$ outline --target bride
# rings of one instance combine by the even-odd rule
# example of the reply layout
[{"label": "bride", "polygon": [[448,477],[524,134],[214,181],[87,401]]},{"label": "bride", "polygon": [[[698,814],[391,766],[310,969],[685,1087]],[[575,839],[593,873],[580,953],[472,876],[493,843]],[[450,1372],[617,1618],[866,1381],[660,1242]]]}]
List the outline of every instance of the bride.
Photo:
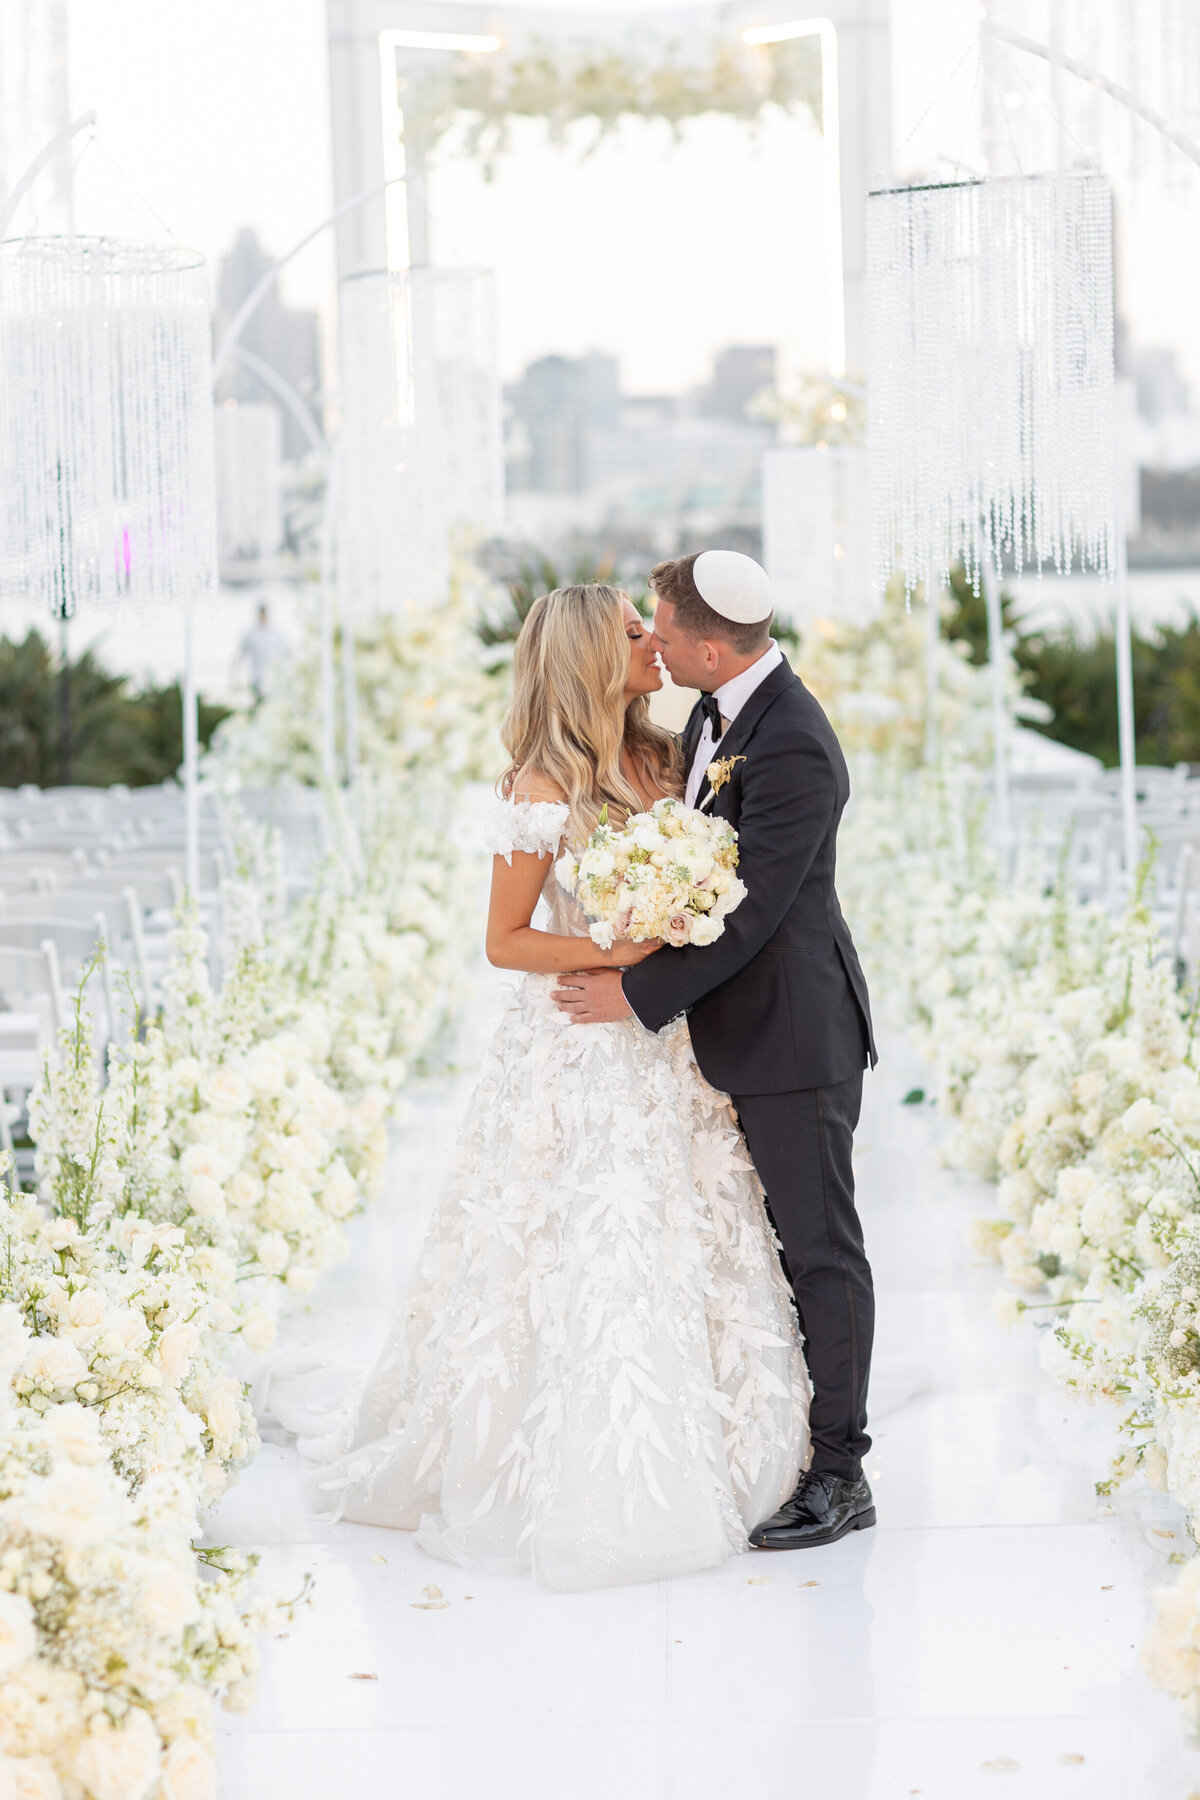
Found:
[{"label": "bride", "polygon": [[564,587],[535,601],[515,647],[513,700],[502,733],[510,759],[492,825],[493,874],[486,947],[492,964],[522,973],[488,1053],[406,1303],[363,1394],[350,1450],[315,1485],[339,1518],[412,1530],[429,1554],[484,1572],[529,1570],[545,1588],[584,1589],[706,1569],[748,1548],[748,1532],[790,1496],[807,1453],[808,1384],[792,1305],[754,1171],[728,1101],[699,1075],[683,1019],[654,1036],[633,1019],[602,1026],[573,1026],[549,998],[561,973],[637,961],[653,947],[618,941],[607,954],[592,945],[582,911],[556,884],[553,864],[563,845],[584,840],[605,804],[620,819],[682,789],[676,741],[648,719],[648,695],[663,684],[646,629],[631,602],[610,585]]}]

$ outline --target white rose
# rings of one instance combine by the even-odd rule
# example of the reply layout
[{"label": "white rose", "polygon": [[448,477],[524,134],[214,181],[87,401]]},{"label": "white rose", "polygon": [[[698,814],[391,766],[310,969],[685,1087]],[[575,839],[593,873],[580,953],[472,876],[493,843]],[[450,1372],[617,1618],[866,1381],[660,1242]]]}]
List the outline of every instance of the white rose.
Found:
[{"label": "white rose", "polygon": [[694,945],[701,946],[714,942],[722,933],[724,928],[720,918],[709,913],[697,917],[693,920],[691,941]]},{"label": "white rose", "polygon": [[81,1466],[93,1466],[105,1460],[109,1452],[101,1434],[99,1421],[96,1414],[77,1402],[69,1402],[52,1407],[43,1421],[58,1456]]},{"label": "white rose", "polygon": [[173,1564],[164,1561],[152,1565],[140,1593],[139,1611],[153,1629],[165,1635],[175,1635],[200,1614],[200,1603],[194,1582],[188,1580]]},{"label": "white rose", "polygon": [[339,1159],[333,1166],[324,1183],[321,1193],[321,1201],[325,1210],[334,1218],[344,1218],[352,1211],[359,1197],[358,1185],[344,1162]]},{"label": "white rose", "polygon": [[239,1434],[241,1427],[240,1414],[233,1394],[224,1383],[213,1388],[204,1406],[204,1416],[215,1443],[231,1443]]},{"label": "white rose", "polygon": [[106,1313],[103,1321],[105,1332],[116,1337],[125,1351],[137,1351],[143,1348],[149,1340],[150,1333],[143,1312],[130,1307],[112,1309]]},{"label": "white rose", "polygon": [[679,859],[687,868],[692,881],[697,882],[702,880],[710,874],[714,866],[713,856],[707,845],[689,843],[681,853]]},{"label": "white rose", "polygon": [[218,1155],[213,1146],[203,1142],[196,1142],[188,1145],[180,1157],[180,1170],[187,1181],[200,1177],[219,1179],[222,1172]]},{"label": "white rose", "polygon": [[611,948],[615,938],[613,925],[605,921],[596,921],[589,926],[589,936],[600,950],[607,950]]},{"label": "white rose", "polygon": [[24,1596],[0,1590],[0,1676],[7,1675],[19,1667],[36,1653],[37,1636],[33,1606]]},{"label": "white rose", "polygon": [[306,1174],[311,1173],[319,1164],[324,1147],[316,1133],[301,1132],[285,1135],[279,1142],[280,1159],[284,1169]]},{"label": "white rose", "polygon": [[1157,1128],[1161,1126],[1163,1116],[1159,1108],[1145,1096],[1132,1103],[1119,1122],[1121,1128],[1130,1138],[1141,1139]]},{"label": "white rose", "polygon": [[10,1766],[15,1780],[14,1795],[16,1800],[62,1800],[62,1788],[50,1763],[42,1757],[22,1758],[11,1761]]},{"label": "white rose", "polygon": [[219,1182],[210,1175],[197,1175],[187,1188],[187,1202],[191,1209],[198,1217],[216,1219],[224,1217],[226,1212],[225,1194]]},{"label": "white rose", "polygon": [[568,893],[574,893],[577,885],[579,870],[579,866],[574,856],[566,852],[555,864],[555,874],[559,885]]},{"label": "white rose", "polygon": [[190,1265],[192,1275],[211,1289],[218,1291],[229,1287],[236,1281],[237,1269],[232,1258],[225,1252],[213,1246],[202,1246],[193,1253]]},{"label": "white rose", "polygon": [[262,1221],[284,1232],[295,1231],[308,1222],[313,1213],[313,1202],[308,1187],[294,1172],[287,1170],[270,1175],[266,1185],[266,1193],[261,1209]]},{"label": "white rose", "polygon": [[280,1275],[286,1269],[291,1253],[285,1238],[279,1232],[267,1232],[260,1235],[255,1246],[255,1253],[258,1261],[267,1274]]},{"label": "white rose", "polygon": [[32,1340],[23,1359],[23,1371],[34,1381],[53,1391],[72,1389],[89,1374],[88,1365],[72,1339],[44,1336]]},{"label": "white rose", "polygon": [[94,1288],[83,1288],[69,1298],[65,1311],[65,1317],[71,1328],[79,1330],[92,1330],[99,1326],[103,1316],[104,1306],[103,1296]]},{"label": "white rose", "polygon": [[166,1327],[159,1340],[157,1348],[158,1364],[168,1385],[177,1388],[186,1374],[190,1363],[200,1345],[200,1332],[191,1321],[177,1320]]},{"label": "white rose", "polygon": [[216,1800],[216,1778],[214,1762],[208,1752],[193,1736],[182,1736],[174,1740],[168,1748],[160,1780],[163,1800]]},{"label": "white rose", "polygon": [[245,1068],[246,1077],[255,1091],[268,1094],[280,1092],[286,1084],[287,1072],[283,1057],[270,1045],[259,1045],[250,1054],[246,1061]]},{"label": "white rose", "polygon": [[103,1713],[96,1716],[91,1730],[81,1743],[73,1762],[73,1773],[94,1800],[143,1800],[155,1782],[160,1769],[161,1743],[149,1716],[142,1708],[134,1706],[127,1714],[121,1728],[114,1730]]},{"label": "white rose", "polygon": [[118,1231],[118,1242],[123,1252],[134,1266],[141,1268],[157,1246],[157,1234],[153,1224],[135,1214],[129,1214],[122,1221]]},{"label": "white rose", "polygon": [[378,1088],[371,1088],[350,1111],[349,1118],[357,1130],[361,1132],[370,1131],[383,1120],[387,1106],[387,1096]]},{"label": "white rose", "polygon": [[82,1549],[100,1541],[118,1528],[122,1518],[110,1481],[100,1469],[65,1463],[55,1468],[49,1476],[30,1481],[20,1503],[20,1520],[33,1532],[59,1542],[69,1549]]},{"label": "white rose", "polygon": [[723,918],[737,907],[746,896],[748,890],[742,881],[735,876],[730,878],[728,887],[719,893],[717,901],[710,916]]},{"label": "white rose", "polygon": [[277,1334],[277,1322],[273,1315],[265,1312],[257,1312],[246,1316],[241,1325],[241,1335],[248,1349],[255,1355],[265,1354],[272,1346]]},{"label": "white rose", "polygon": [[579,861],[580,874],[588,878],[602,880],[612,875],[615,869],[615,858],[612,852],[603,846],[596,846],[585,851]]},{"label": "white rose", "polygon": [[1097,1176],[1092,1169],[1085,1167],[1068,1167],[1058,1173],[1056,1186],[1058,1195],[1062,1200],[1080,1207],[1098,1187]]},{"label": "white rose", "polygon": [[229,1203],[245,1211],[259,1205],[263,1192],[263,1182],[247,1170],[240,1169],[232,1175],[226,1187],[226,1191]]},{"label": "white rose", "polygon": [[292,1291],[304,1295],[311,1293],[315,1285],[315,1273],[310,1269],[297,1266],[289,1269],[285,1278],[287,1287]]},{"label": "white rose", "polygon": [[221,1065],[211,1070],[200,1083],[202,1097],[206,1103],[219,1113],[230,1115],[240,1113],[248,1105],[250,1098],[250,1088],[248,1082],[234,1069],[227,1065]]}]

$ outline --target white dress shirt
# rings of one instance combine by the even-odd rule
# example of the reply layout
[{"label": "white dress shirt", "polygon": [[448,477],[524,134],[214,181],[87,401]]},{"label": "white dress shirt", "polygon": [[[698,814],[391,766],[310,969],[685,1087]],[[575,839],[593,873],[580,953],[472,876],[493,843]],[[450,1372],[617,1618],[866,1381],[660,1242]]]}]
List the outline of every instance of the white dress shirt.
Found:
[{"label": "white dress shirt", "polygon": [[720,742],[752,694],[783,660],[783,653],[773,638],[759,659],[714,692],[722,720],[722,738],[714,743],[710,722],[705,719],[689,773],[685,793],[685,804],[694,808],[707,765],[713,759]]}]

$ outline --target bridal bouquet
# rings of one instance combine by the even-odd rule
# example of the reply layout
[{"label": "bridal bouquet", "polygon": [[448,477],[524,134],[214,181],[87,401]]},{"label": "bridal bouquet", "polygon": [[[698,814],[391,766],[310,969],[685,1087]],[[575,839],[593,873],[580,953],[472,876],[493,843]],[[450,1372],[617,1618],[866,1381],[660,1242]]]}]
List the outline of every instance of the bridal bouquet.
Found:
[{"label": "bridal bouquet", "polygon": [[723,933],[725,917],[739,905],[748,891],[735,873],[738,861],[737,833],[729,823],[693,809],[672,798],[663,798],[647,812],[632,814],[621,830],[609,825],[605,808],[585,847],[577,854],[567,850],[555,866],[558,883],[575,897],[592,922],[589,935],[600,949],[609,949],[618,936],[637,941],[660,939],[673,946],[711,944]]}]

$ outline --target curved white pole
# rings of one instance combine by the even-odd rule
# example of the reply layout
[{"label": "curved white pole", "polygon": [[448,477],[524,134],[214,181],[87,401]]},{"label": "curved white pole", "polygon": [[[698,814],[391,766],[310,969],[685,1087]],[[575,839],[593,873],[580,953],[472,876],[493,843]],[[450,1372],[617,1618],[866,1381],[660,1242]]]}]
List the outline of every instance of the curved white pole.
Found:
[{"label": "curved white pole", "polygon": [[238,362],[242,364],[281,400],[303,432],[312,450],[325,461],[329,459],[329,447],[312,413],[294,387],[289,383],[268,363],[240,345],[236,345],[232,351]]},{"label": "curved white pole", "polygon": [[1200,166],[1200,144],[1171,125],[1169,121],[1136,94],[1089,65],[1059,50],[987,19],[981,28],[983,35],[991,36],[1033,55],[1055,67],[1061,68],[1100,90],[1143,120],[1196,164]]},{"label": "curved white pole", "polygon": [[214,386],[223,373],[243,329],[285,266],[323,231],[353,210],[384,193],[392,186],[406,182],[407,174],[399,174],[360,192],[337,207],[312,228],[267,270],[251,291],[229,326],[214,358],[213,369]]},{"label": "curved white pole", "polygon": [[50,160],[60,145],[69,141],[81,131],[95,124],[98,115],[92,110],[81,115],[66,128],[47,143],[30,164],[15,186],[0,212],[0,238],[2,238],[20,203],[41,171]]}]

